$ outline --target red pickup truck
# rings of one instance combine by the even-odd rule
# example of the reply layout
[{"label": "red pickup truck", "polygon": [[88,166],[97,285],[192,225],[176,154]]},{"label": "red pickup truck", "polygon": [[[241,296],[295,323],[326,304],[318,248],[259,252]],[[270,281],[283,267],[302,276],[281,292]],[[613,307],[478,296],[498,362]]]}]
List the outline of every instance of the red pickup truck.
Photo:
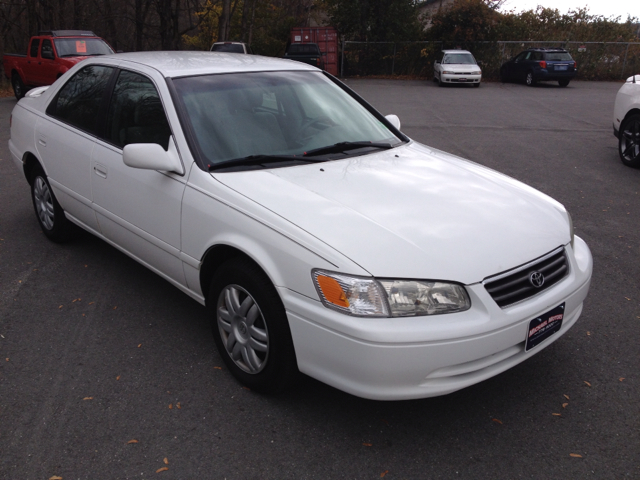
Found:
[{"label": "red pickup truck", "polygon": [[11,80],[16,99],[22,98],[29,88],[45,85],[50,85],[58,78],[75,65],[89,56],[109,54],[114,53],[113,49],[102,39],[90,31],[68,30],[45,31],[31,38],[27,55],[11,54],[5,54],[3,60],[5,76]]}]

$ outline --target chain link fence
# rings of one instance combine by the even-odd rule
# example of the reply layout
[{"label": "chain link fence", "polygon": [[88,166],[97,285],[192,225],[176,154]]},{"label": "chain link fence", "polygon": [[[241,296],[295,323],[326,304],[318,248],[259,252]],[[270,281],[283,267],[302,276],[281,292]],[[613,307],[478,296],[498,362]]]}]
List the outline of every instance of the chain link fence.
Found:
[{"label": "chain link fence", "polygon": [[433,63],[441,50],[456,48],[471,51],[483,69],[483,78],[498,79],[500,66],[505,62],[524,50],[537,47],[550,48],[563,48],[569,51],[578,66],[578,79],[593,80],[619,80],[640,72],[640,42],[589,42],[567,41],[514,41],[480,42],[452,44],[438,41],[425,42],[361,42],[343,41],[340,65],[342,77],[359,76],[408,76],[426,78],[433,78]]}]

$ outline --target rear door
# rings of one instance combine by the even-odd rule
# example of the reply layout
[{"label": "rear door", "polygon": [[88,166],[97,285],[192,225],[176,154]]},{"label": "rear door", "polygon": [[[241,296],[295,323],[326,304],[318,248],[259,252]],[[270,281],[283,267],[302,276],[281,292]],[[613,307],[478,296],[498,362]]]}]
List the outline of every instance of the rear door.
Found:
[{"label": "rear door", "polygon": [[33,86],[39,85],[37,76],[38,74],[38,64],[39,60],[38,58],[41,39],[35,37],[31,39],[26,61],[23,66],[24,82],[26,85]]},{"label": "rear door", "polygon": [[109,66],[91,65],[80,70],[62,87],[47,107],[46,117],[39,119],[36,125],[36,144],[39,156],[43,163],[56,197],[67,214],[72,216],[90,230],[99,230],[91,203],[91,157],[99,124],[97,120],[103,114],[105,93],[115,69]]}]

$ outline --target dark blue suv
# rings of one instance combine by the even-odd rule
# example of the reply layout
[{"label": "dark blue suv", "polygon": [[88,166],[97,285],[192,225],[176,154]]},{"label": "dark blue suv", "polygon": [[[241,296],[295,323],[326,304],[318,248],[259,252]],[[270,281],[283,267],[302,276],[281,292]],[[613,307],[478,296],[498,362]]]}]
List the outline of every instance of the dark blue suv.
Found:
[{"label": "dark blue suv", "polygon": [[569,83],[577,74],[577,64],[566,50],[558,48],[531,48],[519,54],[515,57],[502,65],[500,71],[500,77],[502,82],[513,81],[525,81],[527,85],[531,86],[535,85],[538,81],[557,81],[561,87],[566,87]]}]

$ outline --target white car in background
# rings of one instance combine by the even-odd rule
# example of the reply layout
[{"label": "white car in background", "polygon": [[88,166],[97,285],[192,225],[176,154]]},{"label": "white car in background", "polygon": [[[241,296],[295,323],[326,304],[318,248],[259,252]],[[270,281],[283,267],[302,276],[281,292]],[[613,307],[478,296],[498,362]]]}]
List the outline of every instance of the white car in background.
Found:
[{"label": "white car in background", "polygon": [[471,52],[464,50],[443,50],[434,63],[434,79],[440,87],[448,84],[459,83],[471,84],[475,87],[479,87],[482,75],[481,69]]},{"label": "white car in background", "polygon": [[534,355],[566,333],[578,321],[591,280],[592,258],[586,243],[574,234],[570,215],[560,203],[522,183],[484,167],[411,140],[401,132],[398,116],[385,117],[333,76],[300,62],[245,55],[182,51],[130,53],[87,59],[50,86],[31,91],[13,108],[9,146],[13,160],[29,181],[36,217],[44,234],[53,241],[66,240],[70,221],[120,249],[208,308],[215,343],[231,374],[254,391],[273,392],[291,385],[300,371],[337,388],[362,397],[386,400],[420,398],[450,393],[501,373]]},{"label": "white car in background", "polygon": [[619,139],[619,154],[621,159],[624,164],[631,167],[640,168],[640,75],[635,75],[628,78],[617,94],[614,106],[613,123],[614,135]]}]

